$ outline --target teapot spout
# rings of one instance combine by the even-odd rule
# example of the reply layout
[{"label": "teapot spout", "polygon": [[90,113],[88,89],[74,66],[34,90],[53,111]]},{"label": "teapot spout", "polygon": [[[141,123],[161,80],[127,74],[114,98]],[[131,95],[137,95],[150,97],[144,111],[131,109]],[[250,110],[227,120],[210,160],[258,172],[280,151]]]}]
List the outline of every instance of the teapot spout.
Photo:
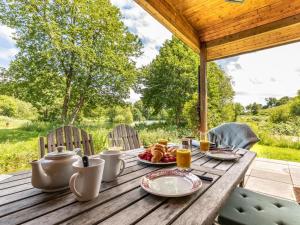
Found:
[{"label": "teapot spout", "polygon": [[32,167],[32,179],[31,177],[32,186],[37,188],[42,189],[46,187],[50,184],[50,178],[44,171],[41,165],[41,164],[40,160],[34,160],[31,162],[30,163]]}]

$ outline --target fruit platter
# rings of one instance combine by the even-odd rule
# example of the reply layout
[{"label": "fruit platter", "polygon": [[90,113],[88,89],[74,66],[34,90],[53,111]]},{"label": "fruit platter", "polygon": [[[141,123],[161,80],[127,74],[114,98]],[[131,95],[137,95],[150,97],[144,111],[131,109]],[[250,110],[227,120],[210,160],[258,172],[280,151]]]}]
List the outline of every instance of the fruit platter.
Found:
[{"label": "fruit platter", "polygon": [[148,164],[162,165],[175,164],[176,162],[176,154],[177,148],[173,146],[168,147],[167,142],[159,141],[159,143],[154,144],[145,149],[143,152],[138,155],[138,161]]}]

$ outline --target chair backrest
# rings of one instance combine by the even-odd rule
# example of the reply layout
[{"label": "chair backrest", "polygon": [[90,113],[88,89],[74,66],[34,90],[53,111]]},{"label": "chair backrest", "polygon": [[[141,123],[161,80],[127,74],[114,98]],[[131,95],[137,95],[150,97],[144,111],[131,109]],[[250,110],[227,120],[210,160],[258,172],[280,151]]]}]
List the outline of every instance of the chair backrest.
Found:
[{"label": "chair backrest", "polygon": [[125,124],[120,124],[114,128],[112,132],[109,133],[108,137],[112,139],[113,140],[118,139],[122,139],[124,144],[124,150],[129,150],[133,149],[140,148],[140,142],[138,134],[133,128]]},{"label": "chair backrest", "polygon": [[57,146],[66,146],[67,150],[72,150],[75,148],[79,148],[83,149],[83,153],[86,155],[93,155],[94,153],[94,149],[92,135],[81,129],[71,126],[63,126],[54,130],[47,135],[47,137],[40,137],[39,140],[39,145],[41,156],[42,158],[45,154],[45,150],[46,148],[48,153],[54,151]]},{"label": "chair backrest", "polygon": [[209,140],[210,141],[217,144],[218,145],[225,145],[230,146],[236,148],[250,149],[252,146],[260,140],[252,130],[247,124],[239,123],[235,123],[231,122],[233,123],[226,123],[212,129],[208,132],[208,136]]}]

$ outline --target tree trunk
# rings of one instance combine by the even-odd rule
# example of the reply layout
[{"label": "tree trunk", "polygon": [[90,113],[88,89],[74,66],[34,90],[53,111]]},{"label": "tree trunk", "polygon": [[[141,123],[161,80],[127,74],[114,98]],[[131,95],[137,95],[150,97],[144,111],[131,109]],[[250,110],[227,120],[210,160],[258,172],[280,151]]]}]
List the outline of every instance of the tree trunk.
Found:
[{"label": "tree trunk", "polygon": [[74,110],[70,119],[70,124],[73,124],[75,121],[78,115],[78,114],[81,110],[84,104],[84,97],[85,96],[81,95],[77,104],[77,105]]},{"label": "tree trunk", "polygon": [[61,119],[63,123],[66,122],[69,106],[69,103],[71,95],[71,76],[67,76],[66,82],[66,86],[64,98],[62,111],[61,118]]}]

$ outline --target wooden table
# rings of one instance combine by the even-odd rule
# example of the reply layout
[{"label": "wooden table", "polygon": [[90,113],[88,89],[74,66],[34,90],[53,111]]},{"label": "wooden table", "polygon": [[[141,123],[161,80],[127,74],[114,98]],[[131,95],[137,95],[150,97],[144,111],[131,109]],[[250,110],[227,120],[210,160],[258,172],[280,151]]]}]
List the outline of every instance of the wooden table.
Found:
[{"label": "wooden table", "polygon": [[72,193],[68,190],[54,193],[44,193],[37,189],[31,187],[31,172],[28,171],[16,173],[11,177],[0,182],[0,224],[6,225],[15,224],[36,224],[40,225],[53,224],[105,224],[109,225],[144,224],[152,224],[156,225],[171,224],[212,224],[220,209],[233,190],[243,178],[247,169],[255,157],[255,153],[243,150],[238,151],[244,155],[236,162],[221,161],[210,159],[205,156],[197,150],[193,150],[192,155],[192,165],[193,173],[199,175],[205,174],[214,178],[213,182],[203,181],[203,187],[196,193],[190,196],[179,198],[168,198],[158,197],[147,193],[140,188],[140,180],[142,176],[153,171],[161,169],[161,167],[156,167],[140,164],[136,159],[137,151],[128,151],[124,157],[127,163],[123,174],[116,181],[102,184],[100,194],[95,200],[83,203],[76,201]]}]

